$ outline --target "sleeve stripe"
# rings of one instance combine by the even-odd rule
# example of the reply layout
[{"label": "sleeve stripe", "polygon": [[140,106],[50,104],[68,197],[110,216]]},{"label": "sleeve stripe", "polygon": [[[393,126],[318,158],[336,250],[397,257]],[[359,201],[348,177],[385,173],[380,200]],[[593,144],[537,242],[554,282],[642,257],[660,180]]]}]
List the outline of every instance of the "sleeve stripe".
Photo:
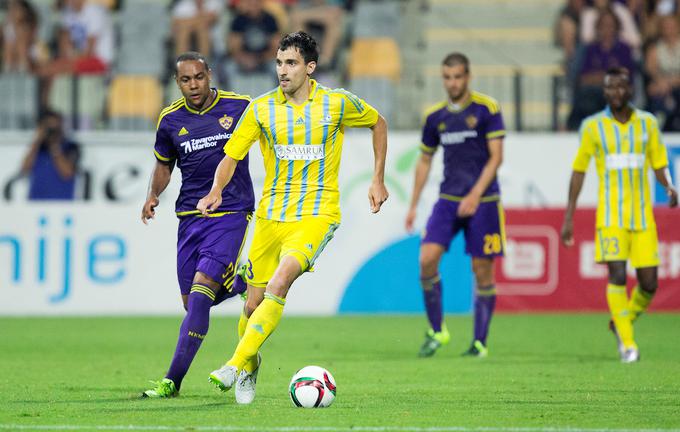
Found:
[{"label": "sleeve stripe", "polygon": [[503,136],[507,133],[506,132],[505,130],[501,130],[497,131],[491,132],[486,135],[486,138],[489,139],[498,137]]},{"label": "sleeve stripe", "polygon": [[160,160],[164,162],[169,162],[173,160],[172,158],[167,157],[160,155],[155,149],[154,151],[155,157]]},{"label": "sleeve stripe", "polygon": [[420,144],[420,149],[424,152],[429,154],[433,154],[436,150],[436,148],[434,148],[427,146],[423,143]]}]

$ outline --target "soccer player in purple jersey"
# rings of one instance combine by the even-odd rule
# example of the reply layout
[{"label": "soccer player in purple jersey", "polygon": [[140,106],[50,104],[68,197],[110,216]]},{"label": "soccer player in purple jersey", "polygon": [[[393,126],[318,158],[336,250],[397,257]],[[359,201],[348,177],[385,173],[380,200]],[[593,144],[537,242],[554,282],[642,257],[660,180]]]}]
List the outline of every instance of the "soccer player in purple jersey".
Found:
[{"label": "soccer player in purple jersey", "polygon": [[245,291],[245,284],[236,274],[236,268],[254,206],[254,196],[247,156],[238,163],[233,180],[223,191],[221,205],[206,218],[195,209],[196,204],[211,188],[215,169],[223,157],[222,149],[250,101],[249,97],[210,88],[211,71],[204,57],[195,51],[179,55],[176,62],[176,81],[183,96],[161,112],[158,123],[154,150],[156,162],[151,178],[147,198],[142,209],[141,219],[145,223],[155,217],[155,208],[159,203],[159,197],[168,185],[175,164],[181,169],[182,184],[176,203],[176,213],[179,218],[177,252],[177,273],[183,305],[187,313],[181,325],[175,353],[165,377],[152,389],[143,392],[142,397],[160,398],[177,396],[183,379],[208,330],[210,307]]},{"label": "soccer player in purple jersey", "polygon": [[443,60],[442,69],[443,84],[448,94],[447,100],[436,105],[427,112],[422,134],[421,155],[416,167],[413,193],[405,224],[408,231],[412,231],[419,199],[430,172],[433,155],[439,146],[444,147],[444,179],[440,187],[440,196],[432,211],[422,238],[420,250],[420,275],[427,314],[431,328],[426,333],[426,338],[419,352],[420,357],[431,357],[439,347],[449,342],[450,336],[442,317],[442,283],[438,270],[442,255],[447,251],[452,240],[461,229],[464,233],[467,253],[472,256],[472,268],[476,281],[474,308],[474,336],[471,346],[464,354],[483,358],[488,354],[487,335],[495,304],[495,291],[493,267],[494,258],[503,254],[505,244],[503,211],[500,202],[500,192],[496,176],[502,161],[502,150],[505,133],[503,120],[498,103],[494,99],[469,89],[469,60],[462,53],[451,53]]}]

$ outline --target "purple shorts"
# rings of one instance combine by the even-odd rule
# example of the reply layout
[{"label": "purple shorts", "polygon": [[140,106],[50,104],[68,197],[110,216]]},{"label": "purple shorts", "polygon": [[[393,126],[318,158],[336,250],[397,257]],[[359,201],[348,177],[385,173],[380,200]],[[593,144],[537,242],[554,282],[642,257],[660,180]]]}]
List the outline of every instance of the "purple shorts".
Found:
[{"label": "purple shorts", "polygon": [[246,212],[239,212],[218,217],[187,217],[180,219],[178,229],[177,256],[177,272],[181,295],[189,295],[196,272],[201,272],[223,286],[222,290],[217,293],[217,298],[221,300],[239,294],[233,290],[234,273],[238,263],[238,258],[245,240],[246,230],[252,214]]},{"label": "purple shorts", "polygon": [[474,257],[486,257],[490,258],[503,255],[505,247],[505,239],[504,218],[502,206],[498,200],[493,201],[481,202],[474,215],[470,217],[461,217],[457,215],[457,210],[460,203],[440,198],[434,206],[421,241],[423,243],[436,243],[441,245],[448,251],[451,241],[462,228],[466,243],[466,253]]}]

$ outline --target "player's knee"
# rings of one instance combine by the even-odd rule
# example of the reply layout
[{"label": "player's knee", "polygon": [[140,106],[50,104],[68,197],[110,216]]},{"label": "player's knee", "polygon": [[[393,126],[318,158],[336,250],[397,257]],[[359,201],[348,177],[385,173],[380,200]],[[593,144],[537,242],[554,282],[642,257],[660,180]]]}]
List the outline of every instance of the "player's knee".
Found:
[{"label": "player's knee", "polygon": [[609,276],[608,280],[610,284],[619,285],[626,285],[626,276],[625,269],[621,270],[620,269],[612,270],[610,268]]},{"label": "player's knee", "polygon": [[205,274],[201,272],[197,272],[194,277],[193,283],[202,285],[207,287],[215,293],[217,293],[221,287],[221,285]]},{"label": "player's knee", "polygon": [[647,277],[639,278],[639,288],[643,291],[649,294],[655,294],[658,287],[658,280],[655,276],[653,277]]},{"label": "player's knee", "polygon": [[249,318],[262,301],[262,297],[258,298],[249,297],[246,301],[244,308],[245,315]]},{"label": "player's knee", "polygon": [[438,262],[437,257],[432,254],[425,253],[421,253],[419,261],[420,271],[421,278],[430,277],[436,274],[438,270]]},{"label": "player's knee", "polygon": [[493,261],[484,259],[485,260],[473,260],[472,264],[473,272],[474,273],[477,286],[486,286],[490,285],[494,283]]}]

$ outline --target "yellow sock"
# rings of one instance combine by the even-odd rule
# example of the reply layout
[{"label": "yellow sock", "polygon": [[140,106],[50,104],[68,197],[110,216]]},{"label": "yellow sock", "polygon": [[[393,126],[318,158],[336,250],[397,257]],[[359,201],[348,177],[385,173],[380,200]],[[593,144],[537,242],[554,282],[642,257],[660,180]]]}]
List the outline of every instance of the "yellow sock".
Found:
[{"label": "yellow sock", "polygon": [[239,340],[244,336],[246,329],[247,324],[248,322],[248,318],[245,313],[245,309],[242,309],[240,317],[238,324],[238,332]]},{"label": "yellow sock", "polygon": [[[245,309],[243,309],[238,323],[238,330],[239,340],[242,339],[245,333],[249,319],[245,313]],[[244,368],[248,373],[252,373],[258,366],[257,355],[250,358],[245,365]]]},{"label": "yellow sock", "polygon": [[265,297],[261,304],[257,307],[249,319],[245,332],[238,345],[232,357],[227,363],[227,365],[236,366],[238,370],[242,370],[251,358],[256,358],[257,353],[264,342],[271,335],[278,325],[280,321],[285,303],[285,299],[273,295],[269,293],[265,293]]},{"label": "yellow sock", "polygon": [[633,328],[628,307],[628,300],[625,285],[621,285],[607,284],[607,300],[612,318],[614,322],[621,341],[626,348],[637,348],[633,338]]},{"label": "yellow sock", "polygon": [[644,312],[645,312],[652,300],[654,294],[641,290],[639,286],[636,286],[631,294],[631,296],[628,304],[628,308],[630,312],[630,317],[632,323]]}]

